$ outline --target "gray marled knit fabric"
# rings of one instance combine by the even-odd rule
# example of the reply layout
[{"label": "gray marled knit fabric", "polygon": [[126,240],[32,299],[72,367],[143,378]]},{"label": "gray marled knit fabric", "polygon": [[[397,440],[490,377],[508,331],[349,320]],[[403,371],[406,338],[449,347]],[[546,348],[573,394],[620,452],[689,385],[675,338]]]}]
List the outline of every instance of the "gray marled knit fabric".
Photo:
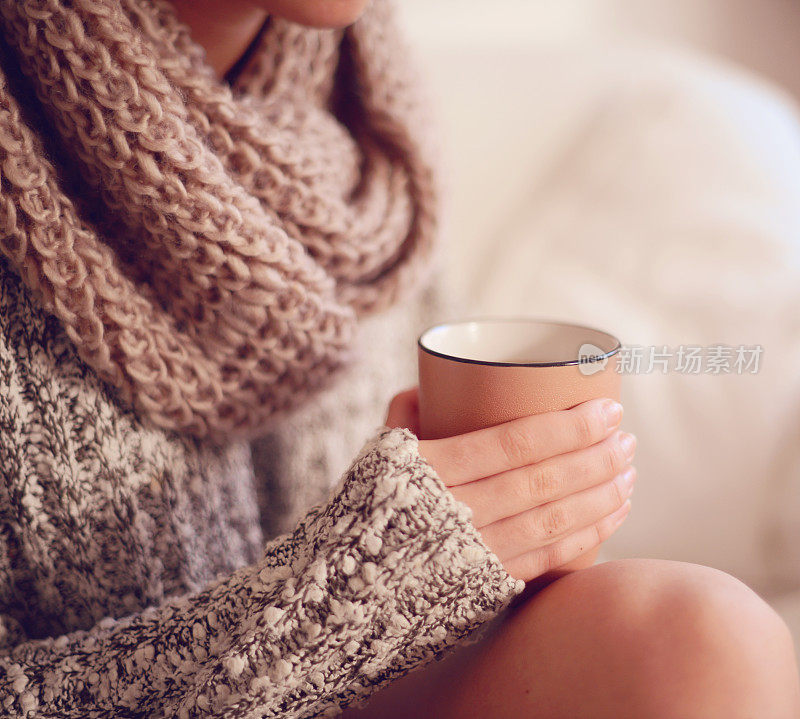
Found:
[{"label": "gray marled knit fabric", "polygon": [[438,654],[498,612],[520,588],[481,541],[463,505],[457,504],[418,453],[415,437],[406,431],[381,429],[363,448],[326,503],[306,514],[289,533],[263,545],[249,446],[241,443],[219,447],[144,426],[80,360],[57,320],[41,311],[16,276],[0,264],[0,714],[17,717],[308,717],[329,714]]}]

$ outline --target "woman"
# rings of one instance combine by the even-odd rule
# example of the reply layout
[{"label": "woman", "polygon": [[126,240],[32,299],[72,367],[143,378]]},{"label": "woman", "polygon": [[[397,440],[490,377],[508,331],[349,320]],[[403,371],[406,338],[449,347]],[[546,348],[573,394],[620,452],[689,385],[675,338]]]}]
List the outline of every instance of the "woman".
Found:
[{"label": "woman", "polygon": [[[737,581],[714,570],[668,562],[617,561],[570,573],[541,588],[535,582],[605,540],[624,519],[633,482],[633,438],[617,431],[622,407],[603,400],[448,440],[416,441],[414,391],[397,396],[379,433],[363,446],[330,498],[298,519],[287,534],[263,544],[275,506],[271,480],[293,461],[286,447],[335,445],[346,428],[314,425],[328,440],[280,433],[340,382],[356,351],[356,319],[377,313],[422,295],[411,291],[432,246],[435,206],[425,124],[383,1],[349,0],[2,0],[3,53],[0,92],[1,382],[0,703],[8,716],[47,717],[304,717],[348,712],[360,716],[793,717],[800,707],[796,665],[789,632],[767,605]],[[495,616],[496,631],[465,646],[461,640]],[[332,462],[323,450],[302,467],[311,477]],[[250,440],[266,466],[257,484],[250,459]],[[532,593],[502,614],[528,580]],[[457,643],[459,650],[437,664],[429,661]],[[338,408],[355,416],[359,405],[344,399]]]}]

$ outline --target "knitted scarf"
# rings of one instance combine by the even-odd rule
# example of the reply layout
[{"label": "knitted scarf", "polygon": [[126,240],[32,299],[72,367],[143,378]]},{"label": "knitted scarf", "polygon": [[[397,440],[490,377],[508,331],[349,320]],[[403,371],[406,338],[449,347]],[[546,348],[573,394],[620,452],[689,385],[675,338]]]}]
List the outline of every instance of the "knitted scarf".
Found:
[{"label": "knitted scarf", "polygon": [[357,317],[394,303],[410,285],[429,249],[434,231],[434,192],[421,108],[389,8],[379,0],[346,31],[308,29],[270,17],[236,79],[220,82],[166,0],[0,0],[4,48],[0,79],[0,251],[45,310],[59,319],[82,360],[118,391],[119,397],[160,427],[214,440],[257,436],[267,423],[323,386],[336,368],[346,362]]}]

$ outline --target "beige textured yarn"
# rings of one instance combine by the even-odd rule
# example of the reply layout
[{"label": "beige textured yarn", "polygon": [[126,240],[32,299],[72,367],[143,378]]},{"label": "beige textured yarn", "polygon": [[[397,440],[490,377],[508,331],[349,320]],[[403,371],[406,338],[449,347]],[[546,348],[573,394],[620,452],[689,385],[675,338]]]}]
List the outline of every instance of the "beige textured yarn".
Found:
[{"label": "beige textured yarn", "polygon": [[130,404],[158,426],[216,440],[256,436],[275,414],[299,404],[344,363],[357,316],[392,304],[410,286],[431,246],[434,227],[433,177],[415,81],[394,31],[391,9],[380,0],[346,31],[313,30],[270,18],[242,72],[231,84],[219,82],[167,2],[155,0],[0,0],[4,45],[0,91],[0,250],[46,310],[58,317],[83,359]]}]

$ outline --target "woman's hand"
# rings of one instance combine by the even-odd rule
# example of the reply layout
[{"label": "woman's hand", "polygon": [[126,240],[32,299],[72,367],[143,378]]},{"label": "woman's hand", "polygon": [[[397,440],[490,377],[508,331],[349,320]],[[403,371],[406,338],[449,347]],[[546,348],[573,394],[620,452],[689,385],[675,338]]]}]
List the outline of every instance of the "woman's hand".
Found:
[{"label": "woman's hand", "polygon": [[[636,472],[630,464],[635,450],[635,437],[617,430],[623,412],[620,403],[603,399],[586,402],[571,409],[540,414],[450,438],[419,441],[420,451],[454,495],[473,509],[473,521],[485,541],[512,576],[528,581],[566,564],[593,549],[609,538],[627,516]],[[394,397],[388,410],[386,426],[407,428],[418,435],[418,397],[416,387]]]}]

